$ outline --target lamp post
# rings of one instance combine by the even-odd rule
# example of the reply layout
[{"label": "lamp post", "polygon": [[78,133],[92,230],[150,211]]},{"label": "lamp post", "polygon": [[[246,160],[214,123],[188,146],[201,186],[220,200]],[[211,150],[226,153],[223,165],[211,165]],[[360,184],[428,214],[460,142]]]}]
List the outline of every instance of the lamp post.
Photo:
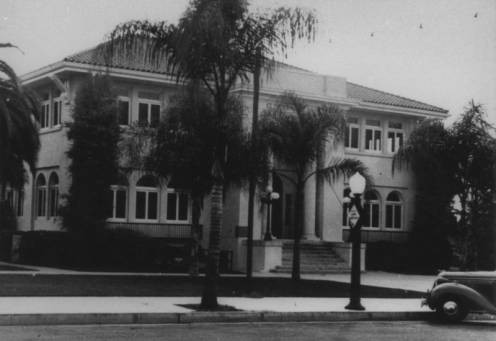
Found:
[{"label": "lamp post", "polygon": [[267,186],[265,194],[262,198],[262,202],[266,204],[267,206],[267,223],[264,238],[265,241],[269,241],[273,239],[273,237],[271,231],[271,207],[272,201],[280,199],[279,198],[279,193],[275,192],[273,192],[273,190],[271,186]]},{"label": "lamp post", "polygon": [[364,192],[366,183],[365,178],[358,172],[349,178],[349,182],[351,191],[350,196],[346,201],[350,203],[350,207],[348,211],[348,219],[350,223],[350,231],[352,243],[352,263],[351,272],[350,295],[350,299],[349,304],[344,308],[350,310],[365,310],[360,301],[361,297],[360,291],[361,287],[360,280],[361,272],[361,231],[363,211],[361,200],[361,196]]}]

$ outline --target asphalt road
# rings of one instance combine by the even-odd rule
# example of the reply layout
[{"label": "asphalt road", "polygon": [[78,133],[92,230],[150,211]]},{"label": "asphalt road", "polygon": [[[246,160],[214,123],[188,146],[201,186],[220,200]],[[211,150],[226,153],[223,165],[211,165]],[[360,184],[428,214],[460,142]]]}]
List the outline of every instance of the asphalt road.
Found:
[{"label": "asphalt road", "polygon": [[455,325],[447,325],[433,324],[426,322],[379,322],[342,322],[320,323],[273,323],[205,324],[177,325],[97,325],[75,326],[8,326],[0,327],[0,340],[4,341],[11,340],[126,340],[199,340],[203,341],[214,340],[282,340],[286,341],[297,340],[337,340],[341,341],[402,340],[475,340],[480,341],[489,340],[496,341],[496,321],[487,321],[467,322]]}]

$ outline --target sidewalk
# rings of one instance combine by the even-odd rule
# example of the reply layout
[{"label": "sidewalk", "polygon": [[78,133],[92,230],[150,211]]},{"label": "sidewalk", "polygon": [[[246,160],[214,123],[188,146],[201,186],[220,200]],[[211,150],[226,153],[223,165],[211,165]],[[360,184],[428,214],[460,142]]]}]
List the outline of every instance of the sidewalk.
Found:
[{"label": "sidewalk", "polygon": [[[237,311],[204,312],[186,308],[181,305],[196,305],[200,303],[200,297],[110,297],[0,297],[0,325],[67,324],[104,324],[159,323],[226,322],[316,321],[371,320],[423,320],[431,318],[432,312],[426,307],[421,307],[421,299],[405,299],[363,298],[362,303],[366,311],[349,311],[344,308],[348,303],[348,298],[276,297],[251,298],[247,297],[219,297],[219,304],[232,307]],[[367,272],[362,274],[362,284],[366,285],[424,292],[432,285],[435,276],[406,275],[382,272]],[[0,274],[30,275],[35,276],[44,275],[126,276],[163,277],[185,276],[184,274],[142,273],[86,272],[16,264],[0,263],[26,269],[18,271],[0,271]],[[322,280],[349,283],[350,273],[343,274],[313,275],[302,275],[302,279]],[[253,277],[290,277],[285,274],[255,273]],[[221,276],[232,277],[243,277],[244,275],[229,274]]]}]

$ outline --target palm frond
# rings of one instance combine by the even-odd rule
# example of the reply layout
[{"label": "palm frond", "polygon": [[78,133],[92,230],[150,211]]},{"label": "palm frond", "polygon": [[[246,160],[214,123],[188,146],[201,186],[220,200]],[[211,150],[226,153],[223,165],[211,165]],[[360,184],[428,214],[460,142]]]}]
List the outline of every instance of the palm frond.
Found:
[{"label": "palm frond", "polygon": [[366,180],[367,188],[373,187],[374,183],[373,177],[370,174],[369,170],[362,161],[352,158],[335,158],[330,162],[328,166],[322,169],[318,169],[316,173],[324,177],[330,184],[334,183],[338,178],[343,177],[348,178],[357,172],[361,174]]}]

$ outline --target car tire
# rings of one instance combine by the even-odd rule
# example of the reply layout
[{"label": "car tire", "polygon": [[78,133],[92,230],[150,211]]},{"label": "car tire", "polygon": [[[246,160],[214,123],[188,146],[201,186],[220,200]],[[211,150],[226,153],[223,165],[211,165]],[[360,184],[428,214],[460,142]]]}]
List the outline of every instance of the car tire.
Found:
[{"label": "car tire", "polygon": [[468,312],[468,308],[466,303],[460,297],[452,295],[441,297],[436,306],[436,313],[438,317],[441,321],[450,323],[459,322],[463,320],[467,316]]}]

